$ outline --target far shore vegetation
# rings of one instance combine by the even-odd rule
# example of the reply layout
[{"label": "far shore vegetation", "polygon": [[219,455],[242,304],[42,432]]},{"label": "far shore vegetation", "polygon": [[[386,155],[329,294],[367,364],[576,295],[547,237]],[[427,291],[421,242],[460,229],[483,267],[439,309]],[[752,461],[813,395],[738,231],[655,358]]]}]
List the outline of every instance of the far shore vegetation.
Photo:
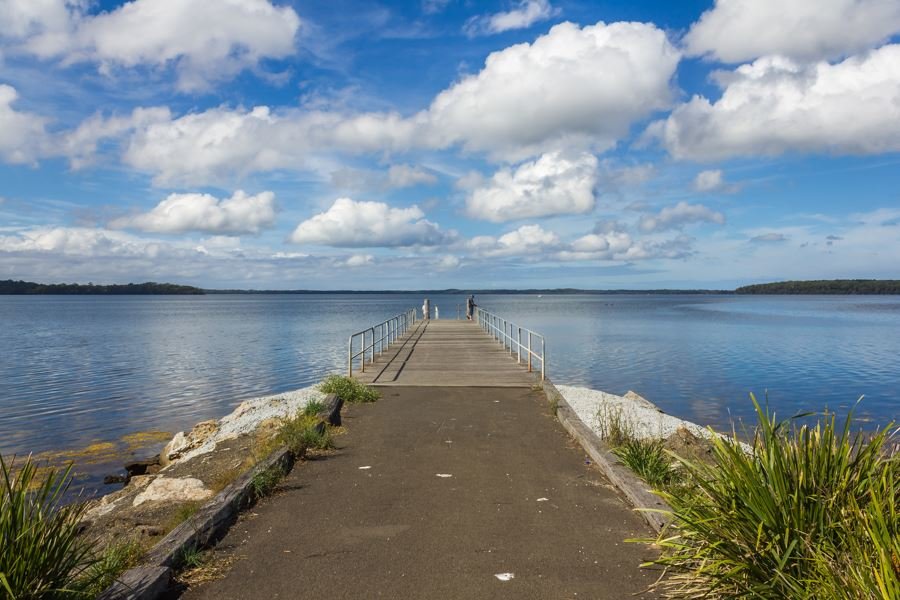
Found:
[{"label": "far shore vegetation", "polygon": [[539,288],[519,289],[504,288],[488,289],[461,289],[457,288],[408,290],[326,290],[304,289],[275,290],[267,289],[206,289],[185,285],[154,282],[104,285],[70,283],[48,284],[10,280],[0,281],[0,295],[183,295],[228,294],[399,294],[485,295],[492,294],[517,295],[746,295],[754,294],[759,295],[900,295],[900,280],[853,279],[849,280],[827,280],[787,281],[741,286],[734,290],[710,289],[618,289]]},{"label": "far shore vegetation", "polygon": [[794,295],[808,294],[813,295],[896,295],[900,294],[900,280],[850,279],[846,280],[824,280],[790,281],[751,285],[740,287],[735,290],[735,294],[761,294]]},{"label": "far shore vegetation", "polygon": [[69,283],[51,284],[43,284],[23,281],[3,280],[0,284],[0,294],[11,295],[50,295],[54,294],[65,295],[201,295],[205,293],[202,289],[190,286],[156,282],[102,285]]}]

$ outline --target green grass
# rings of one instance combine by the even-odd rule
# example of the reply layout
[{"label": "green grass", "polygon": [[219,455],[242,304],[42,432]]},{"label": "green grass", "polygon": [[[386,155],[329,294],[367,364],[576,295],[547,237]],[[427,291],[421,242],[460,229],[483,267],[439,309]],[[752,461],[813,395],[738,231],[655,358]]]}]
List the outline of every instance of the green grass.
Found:
[{"label": "green grass", "polygon": [[898,454],[887,449],[892,440],[889,427],[870,435],[851,434],[852,416],[839,427],[834,416],[823,418],[813,427],[778,421],[752,397],[759,421],[753,437],[751,454],[731,438],[713,438],[713,464],[681,461],[693,485],[660,494],[672,508],[673,525],[656,542],[664,551],[658,561],[668,572],[658,585],[671,598],[850,599],[900,599],[900,510]]},{"label": "green grass", "polygon": [[140,544],[133,540],[109,546],[100,554],[96,562],[87,569],[83,575],[84,587],[84,597],[93,599],[106,589],[125,571],[137,565],[143,553]]},{"label": "green grass", "polygon": [[336,394],[347,403],[364,403],[375,402],[381,396],[378,392],[353,378],[337,375],[330,375],[319,386],[320,391],[327,394]]},{"label": "green grass", "polygon": [[199,567],[203,565],[206,557],[202,549],[194,545],[187,545],[179,551],[176,561],[180,569],[191,569]]},{"label": "green grass", "polygon": [[79,597],[91,584],[89,574],[98,561],[91,543],[78,536],[79,522],[85,511],[85,504],[78,502],[63,504],[63,497],[71,482],[71,466],[61,471],[51,469],[41,472],[29,456],[21,465],[9,464],[0,456],[0,550],[0,589],[7,597],[22,600]]},{"label": "green grass", "polygon": [[251,481],[251,487],[256,498],[262,498],[271,495],[274,491],[278,483],[284,475],[284,472],[275,465],[254,475]]},{"label": "green grass", "polygon": [[200,503],[196,502],[189,502],[178,507],[178,508],[172,516],[169,525],[169,529],[173,529],[182,523],[192,518],[196,513],[200,507]]},{"label": "green grass", "polygon": [[651,439],[630,439],[623,442],[620,446],[613,448],[612,452],[627,466],[646,482],[657,489],[664,489],[676,480],[677,471],[673,467],[672,460],[665,449],[663,440]]},{"label": "green grass", "polygon": [[327,425],[321,425],[317,416],[307,415],[304,411],[300,411],[294,418],[287,419],[283,422],[278,434],[279,442],[288,446],[296,457],[304,457],[309,449],[321,450],[334,449],[331,431]]},{"label": "green grass", "polygon": [[316,400],[311,400],[303,407],[302,414],[305,416],[315,417],[316,416],[325,410],[326,406],[324,402]]},{"label": "green grass", "polygon": [[596,417],[600,430],[600,436],[611,448],[615,448],[635,439],[633,424],[624,416],[621,407],[612,407],[604,403],[598,410]]}]

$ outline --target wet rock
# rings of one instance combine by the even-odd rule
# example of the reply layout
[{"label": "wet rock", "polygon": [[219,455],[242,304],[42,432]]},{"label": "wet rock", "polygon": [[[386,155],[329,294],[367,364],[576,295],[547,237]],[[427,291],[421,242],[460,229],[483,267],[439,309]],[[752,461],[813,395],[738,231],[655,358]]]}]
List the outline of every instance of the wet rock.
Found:
[{"label": "wet rock", "polygon": [[206,500],[212,496],[213,492],[206,487],[201,480],[191,477],[177,478],[157,477],[142,492],[135,497],[132,505],[136,507],[147,502],[164,502],[168,503],[185,502],[196,502]]},{"label": "wet rock", "polygon": [[104,477],[103,482],[106,485],[116,484],[123,483],[127,483],[129,478],[123,475],[108,475]]},{"label": "wet rock", "polygon": [[128,474],[128,477],[140,476],[157,473],[161,468],[160,459],[160,455],[157,455],[148,459],[126,463],[124,467]]}]

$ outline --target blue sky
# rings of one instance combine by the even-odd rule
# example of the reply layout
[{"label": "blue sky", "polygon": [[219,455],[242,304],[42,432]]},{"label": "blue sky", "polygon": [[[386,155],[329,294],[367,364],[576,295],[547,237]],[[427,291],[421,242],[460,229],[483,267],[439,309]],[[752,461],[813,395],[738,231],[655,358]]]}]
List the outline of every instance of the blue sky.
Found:
[{"label": "blue sky", "polygon": [[790,278],[897,278],[900,237],[900,3],[895,0],[762,0],[590,2],[543,0],[468,1],[458,0],[291,2],[276,0],[0,0],[0,279],[95,282],[168,281],[215,287],[291,289],[407,289],[452,287],[717,288]]}]

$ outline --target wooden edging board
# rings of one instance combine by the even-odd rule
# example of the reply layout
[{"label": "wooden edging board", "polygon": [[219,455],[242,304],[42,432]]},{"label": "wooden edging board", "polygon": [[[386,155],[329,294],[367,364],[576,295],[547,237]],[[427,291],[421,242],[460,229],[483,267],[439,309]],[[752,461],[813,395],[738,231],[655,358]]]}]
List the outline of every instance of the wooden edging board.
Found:
[{"label": "wooden edging board", "polygon": [[[191,548],[204,548],[227,530],[239,512],[254,502],[253,479],[260,473],[276,468],[287,474],[292,468],[296,458],[288,446],[283,446],[229,485],[199,509],[192,517],[175,528],[159,542],[144,556],[140,565],[126,571],[108,588],[99,596],[97,600],[154,600],[169,590],[174,572],[184,551]],[[331,393],[324,400],[326,407],[320,415],[321,424],[340,424],[340,411],[344,401]]]},{"label": "wooden edging board", "polygon": [[661,532],[668,523],[668,517],[662,511],[670,510],[669,506],[658,496],[651,492],[645,483],[640,479],[611,452],[609,446],[586,424],[579,417],[563,396],[550,381],[545,379],[542,384],[544,393],[551,406],[556,405],[556,416],[565,429],[582,447],[613,485],[621,491],[628,501],[657,533]]}]

